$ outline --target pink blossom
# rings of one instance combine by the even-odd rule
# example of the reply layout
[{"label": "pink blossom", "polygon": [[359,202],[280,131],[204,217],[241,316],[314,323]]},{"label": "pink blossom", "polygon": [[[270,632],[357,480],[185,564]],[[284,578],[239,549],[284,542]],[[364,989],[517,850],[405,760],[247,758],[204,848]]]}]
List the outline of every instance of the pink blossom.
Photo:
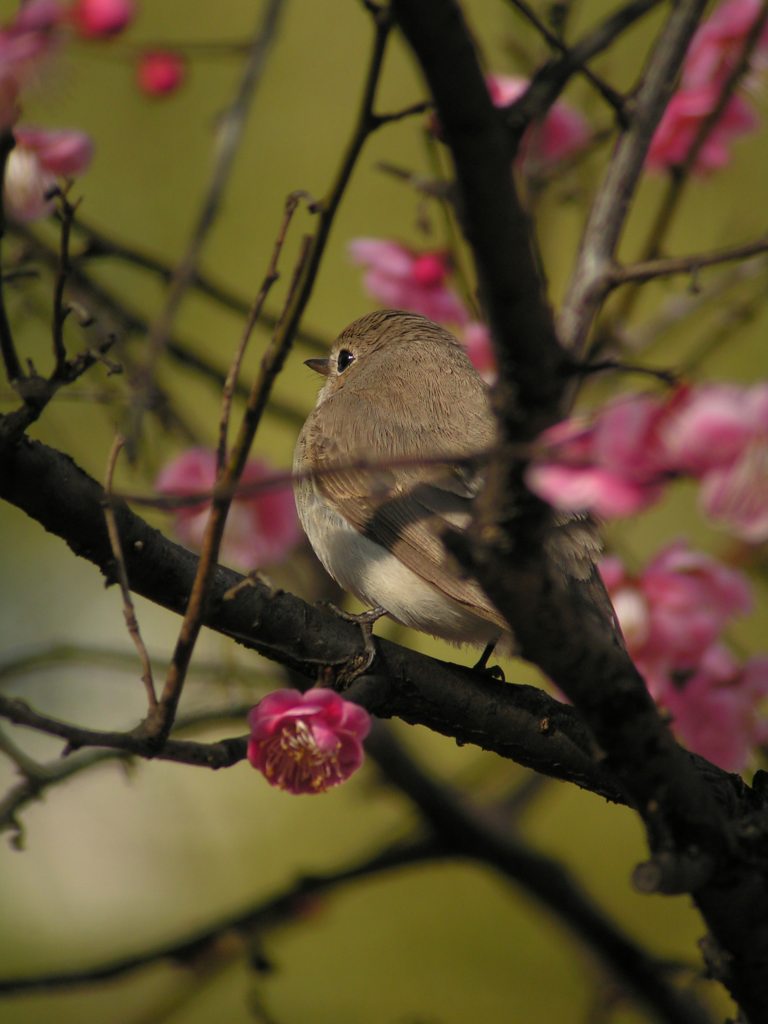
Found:
[{"label": "pink blossom", "polygon": [[464,331],[462,340],[471,362],[483,379],[490,383],[495,379],[497,371],[495,354],[491,340],[489,328],[481,322],[473,321],[467,324]]},{"label": "pink blossom", "polygon": [[716,644],[706,652],[694,673],[684,681],[667,687],[662,702],[671,715],[673,729],[687,747],[726,770],[737,772],[744,770],[753,749],[768,739],[768,719],[764,705],[768,692],[768,657],[755,657],[741,667],[724,647]]},{"label": "pink blossom", "polygon": [[683,391],[675,408],[665,420],[661,433],[669,464],[676,470],[689,473],[701,481],[700,501],[706,515],[721,522],[745,540],[756,542],[768,538],[768,384],[762,382],[748,389],[726,384],[709,385]]},{"label": "pink blossom", "polygon": [[0,28],[0,130],[5,130],[13,125],[20,115],[19,94],[35,77],[46,60],[53,54],[60,40],[59,28],[64,13],[56,0],[31,0],[21,6],[14,19]]},{"label": "pink blossom", "polygon": [[[249,569],[280,562],[301,538],[293,497],[289,488],[269,489],[248,496],[248,485],[257,485],[274,474],[271,467],[263,460],[251,460],[246,464],[239,488],[247,493],[235,497],[231,505],[221,549],[222,560]],[[157,478],[155,485],[159,493],[181,497],[206,493],[212,491],[216,474],[216,455],[207,448],[190,448],[166,465]],[[195,504],[174,510],[174,529],[181,542],[192,548],[199,548],[202,542],[208,515],[209,502],[203,500]]]},{"label": "pink blossom", "polygon": [[8,215],[18,221],[27,221],[39,218],[51,212],[54,204],[51,194],[56,188],[58,177],[71,177],[84,172],[90,164],[93,152],[92,142],[87,134],[76,130],[47,130],[29,127],[13,129],[16,145],[8,157],[4,187],[4,201]]},{"label": "pink blossom", "polygon": [[295,794],[317,794],[345,781],[361,766],[363,758],[362,742],[370,731],[370,716],[363,708],[342,698],[331,689],[315,688],[303,693],[290,689],[277,691],[264,697],[249,714],[250,736],[248,747],[248,758],[252,766],[260,771],[271,785]]},{"label": "pink blossom", "polygon": [[[660,170],[679,165],[685,161],[702,123],[717,104],[721,86],[716,83],[707,83],[692,89],[679,91],[671,99],[653,137],[647,158],[647,166],[652,170]],[[722,168],[730,159],[729,145],[739,136],[752,131],[758,126],[759,120],[750,106],[737,94],[729,99],[721,116],[711,129],[697,156],[693,171],[702,174]]]},{"label": "pink blossom", "polygon": [[439,322],[463,325],[470,319],[457,293],[446,284],[450,271],[448,255],[441,251],[415,251],[390,240],[367,238],[352,240],[348,247],[353,263],[365,268],[364,287],[382,305],[417,312]]},{"label": "pink blossom", "polygon": [[605,407],[592,423],[578,417],[565,421],[544,432],[539,439],[539,453],[527,469],[526,482],[532,491],[557,508],[576,511],[591,511],[608,518],[630,515],[658,500],[667,468],[659,438],[659,424],[666,410],[658,399],[646,394],[620,398]]},{"label": "pink blossom", "polygon": [[140,55],[136,68],[137,80],[140,90],[149,96],[163,96],[175,92],[183,82],[186,74],[186,65],[183,55],[175,51],[167,50],[148,51]]},{"label": "pink blossom", "polygon": [[[583,148],[590,138],[590,129],[584,117],[576,110],[564,101],[556,101],[542,120],[533,122],[524,135],[518,157],[530,170],[551,165],[571,156]],[[490,75],[486,80],[493,104],[498,107],[508,106],[523,95],[529,86],[529,80],[518,76]]]},{"label": "pink blossom", "polygon": [[[716,8],[711,17],[704,22],[695,34],[686,56],[683,74],[683,84],[685,88],[694,88],[710,82],[722,82],[735,68],[743,50],[745,41],[761,12],[761,0],[727,0]],[[756,47],[758,57],[768,46],[768,25],[762,31]]]},{"label": "pink blossom", "polygon": [[133,0],[75,0],[70,12],[71,17],[77,31],[86,38],[102,38],[116,36],[128,26],[135,16],[135,5]]}]

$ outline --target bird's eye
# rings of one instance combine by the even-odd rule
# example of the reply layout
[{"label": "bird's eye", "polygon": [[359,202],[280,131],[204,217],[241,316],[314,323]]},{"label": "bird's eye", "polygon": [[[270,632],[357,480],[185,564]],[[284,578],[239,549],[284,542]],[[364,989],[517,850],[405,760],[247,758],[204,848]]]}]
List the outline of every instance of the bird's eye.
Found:
[{"label": "bird's eye", "polygon": [[339,373],[343,372],[354,362],[355,358],[354,354],[350,350],[342,349],[339,353],[337,359],[337,369]]}]

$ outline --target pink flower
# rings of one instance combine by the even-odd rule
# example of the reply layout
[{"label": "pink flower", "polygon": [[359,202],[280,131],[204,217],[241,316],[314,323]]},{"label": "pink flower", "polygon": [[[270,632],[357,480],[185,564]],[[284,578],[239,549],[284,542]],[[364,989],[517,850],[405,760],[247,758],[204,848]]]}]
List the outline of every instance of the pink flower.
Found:
[{"label": "pink flower", "polygon": [[[700,85],[712,82],[721,82],[734,70],[742,52],[746,38],[754,25],[761,11],[761,0],[727,0],[716,8],[711,17],[704,22],[695,34],[686,56],[683,74],[683,84],[685,88],[695,88]],[[768,25],[763,30],[756,46],[757,58],[768,46]]]},{"label": "pink flower", "polygon": [[370,717],[364,709],[342,698],[331,689],[315,688],[303,693],[292,689],[277,691],[263,698],[249,714],[250,736],[248,747],[248,758],[252,766],[260,771],[271,785],[295,794],[317,794],[345,781],[361,766],[363,758],[362,742],[370,731]]},{"label": "pink flower", "polygon": [[[647,166],[652,170],[661,170],[682,164],[687,157],[701,124],[716,106],[721,88],[717,83],[708,83],[692,89],[679,91],[671,99],[653,137],[647,158]],[[749,105],[739,95],[732,95],[728,101],[722,114],[710,131],[699,152],[693,171],[699,175],[722,168],[730,159],[729,145],[739,136],[752,131],[759,125],[759,119]]]},{"label": "pink flower", "polygon": [[751,596],[749,585],[742,575],[701,552],[692,551],[681,541],[665,547],[638,577],[629,576],[618,557],[605,558],[599,568],[613,602],[629,651],[655,699],[663,702],[668,688],[681,673],[689,673],[697,668],[706,651],[719,642],[732,618],[751,610]]},{"label": "pink flower", "polygon": [[132,0],[75,0],[70,12],[71,17],[77,31],[86,38],[100,38],[111,37],[120,33],[130,24],[135,14],[135,5]]},{"label": "pink flower", "polygon": [[44,63],[54,52],[60,41],[59,27],[63,17],[63,12],[56,0],[30,0],[21,6],[14,19],[0,28],[0,130],[5,130],[13,125],[20,115],[19,98],[20,92],[32,81]]},{"label": "pink flower", "polygon": [[[271,467],[261,459],[247,462],[239,488],[246,493],[235,497],[231,505],[221,551],[222,560],[249,569],[280,562],[302,537],[290,488],[270,489],[248,496],[248,485],[257,485],[272,475]],[[216,471],[216,457],[210,449],[190,448],[165,466],[156,480],[155,487],[162,494],[182,497],[210,492],[214,486]],[[174,529],[181,542],[192,548],[200,548],[208,515],[209,502],[202,500],[194,505],[179,508],[174,511]]]},{"label": "pink flower", "polygon": [[630,515],[648,506],[659,497],[667,467],[659,437],[659,424],[667,409],[659,400],[646,394],[620,398],[605,407],[592,423],[579,418],[564,421],[544,432],[539,439],[540,451],[527,470],[526,481],[532,491],[557,508],[575,511],[591,511],[608,518]]},{"label": "pink flower", "polygon": [[[556,101],[542,120],[533,122],[524,135],[518,158],[531,170],[552,165],[574,154],[583,148],[590,138],[590,129],[585,119],[579,112],[563,101]],[[490,75],[486,80],[493,104],[498,107],[508,106],[524,94],[530,84],[528,80],[518,76]]]},{"label": "pink flower", "polygon": [[768,539],[768,384],[762,382],[748,389],[726,384],[708,385],[685,391],[672,414],[666,419],[661,432],[669,463],[677,470],[693,475],[701,481],[700,501],[706,515],[721,522],[745,540],[756,542]]},{"label": "pink flower", "polygon": [[[647,160],[649,168],[657,170],[682,164],[685,160],[702,123],[715,108],[728,78],[740,58],[747,37],[761,11],[761,0],[727,0],[700,27],[693,39],[684,63],[680,90],[673,95],[653,138]],[[693,171],[701,175],[724,166],[730,158],[729,146],[738,136],[754,130],[760,121],[750,106],[739,95],[733,95],[727,102],[722,114],[710,131],[698,155]],[[760,64],[768,49],[768,25],[762,32],[753,56]]]},{"label": "pink flower", "polygon": [[471,362],[483,379],[490,383],[495,379],[497,371],[495,354],[493,350],[489,329],[485,324],[473,321],[466,325],[463,335],[463,343]]},{"label": "pink flower", "polygon": [[768,739],[768,718],[763,705],[768,694],[768,657],[755,657],[740,667],[729,651],[718,645],[709,649],[692,675],[683,682],[667,688],[662,703],[671,714],[673,729],[687,747],[727,771],[739,772],[744,769],[753,749]]},{"label": "pink flower", "polygon": [[349,245],[349,253],[354,263],[365,268],[364,287],[382,305],[416,312],[442,323],[467,324],[469,317],[459,297],[446,283],[450,270],[447,254],[440,251],[415,251],[390,240],[363,238],[354,240]]},{"label": "pink flower", "polygon": [[136,68],[137,80],[140,90],[149,96],[162,96],[170,94],[177,90],[184,80],[186,73],[186,66],[184,58],[180,53],[168,50],[148,51],[140,55]]},{"label": "pink flower", "polygon": [[51,192],[55,190],[58,177],[71,177],[84,172],[89,165],[93,154],[92,142],[86,133],[73,130],[61,130],[49,131],[31,127],[14,129],[16,144],[8,159],[4,187],[4,200],[9,216],[18,221],[28,221],[47,215],[54,208]]}]

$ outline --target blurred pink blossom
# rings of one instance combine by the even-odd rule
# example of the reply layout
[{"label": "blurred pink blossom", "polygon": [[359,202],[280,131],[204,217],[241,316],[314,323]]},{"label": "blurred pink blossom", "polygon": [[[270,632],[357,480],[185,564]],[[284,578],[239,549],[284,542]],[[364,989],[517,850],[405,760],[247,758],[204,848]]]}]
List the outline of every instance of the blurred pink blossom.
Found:
[{"label": "blurred pink blossom", "polygon": [[465,325],[469,319],[466,309],[457,294],[446,283],[451,271],[447,254],[440,251],[414,251],[396,242],[384,239],[362,238],[351,241],[348,248],[352,261],[365,269],[364,286],[371,296],[383,305],[417,312],[438,322]]},{"label": "blurred pink blossom", "polygon": [[71,177],[83,173],[89,166],[93,153],[93,146],[90,138],[86,133],[74,130],[47,130],[29,127],[13,129],[16,143],[8,158],[4,187],[4,201],[8,215],[18,221],[28,221],[45,216],[53,210],[54,202],[50,195],[56,186],[58,177]]},{"label": "blurred pink blossom", "polygon": [[662,549],[639,576],[629,576],[619,559],[613,556],[602,561],[600,570],[612,600],[630,652],[640,668],[648,670],[652,692],[658,697],[657,679],[695,668],[706,650],[720,639],[725,628],[734,617],[749,612],[752,603],[749,584],[741,574],[702,552],[690,550],[684,542],[676,542]]},{"label": "blurred pink blossom", "polygon": [[659,425],[666,408],[656,397],[645,395],[623,396],[606,406],[592,422],[579,418],[563,421],[543,433],[538,440],[539,452],[526,471],[526,482],[532,491],[557,508],[576,511],[591,511],[609,518],[630,515],[652,504],[660,495],[667,467],[659,437]]},{"label": "blurred pink blossom", "polygon": [[176,51],[165,50],[148,51],[140,55],[136,68],[137,82],[141,91],[150,96],[164,96],[175,92],[183,82],[186,74],[186,63],[183,55]]},{"label": "blurred pink blossom", "polygon": [[462,340],[471,362],[480,375],[489,383],[495,379],[497,371],[496,360],[489,329],[484,323],[473,321],[467,324],[464,330]]},{"label": "blurred pink blossom", "polygon": [[77,31],[86,38],[102,38],[116,36],[128,26],[135,16],[135,5],[133,0],[75,0],[70,10],[70,16]]},{"label": "blurred pink blossom", "polygon": [[[669,103],[653,137],[647,156],[647,166],[652,170],[659,170],[682,164],[687,157],[701,124],[716,106],[721,87],[715,83],[707,83],[692,89],[684,89],[674,94]],[[724,167],[730,159],[729,147],[736,138],[755,129],[759,123],[758,117],[744,99],[734,94],[729,99],[722,114],[710,131],[698,154],[693,170],[700,175]]]},{"label": "blurred pink blossom", "polygon": [[248,758],[252,766],[261,772],[270,784],[294,794],[317,794],[345,781],[360,767],[363,759],[362,743],[370,729],[370,716],[363,708],[342,698],[331,689],[315,688],[303,693],[290,689],[277,691],[264,697],[249,713],[250,736],[248,746]]},{"label": "blurred pink blossom", "polygon": [[[565,102],[558,100],[550,108],[543,120],[533,122],[525,132],[518,157],[530,169],[552,165],[574,154],[584,147],[591,135],[589,126],[582,114]],[[530,82],[521,76],[489,75],[486,80],[491,98],[496,107],[508,106],[525,93]]]},{"label": "blurred pink blossom", "polygon": [[747,541],[756,542],[768,539],[768,384],[763,382],[748,388],[725,384],[706,385],[683,391],[673,413],[666,418],[662,431],[668,461],[676,470],[689,473],[700,480],[700,505],[707,516],[721,522],[733,532]]},{"label": "blurred pink blossom", "polygon": [[[270,489],[251,495],[236,496],[231,505],[221,549],[221,560],[245,569],[251,569],[280,562],[302,537],[290,487],[278,489]],[[182,453],[163,468],[155,483],[156,490],[162,494],[182,497],[210,492],[215,482],[216,460],[214,452],[206,448],[191,448]],[[199,549],[203,539],[208,514],[209,502],[201,502],[174,510],[174,529],[181,542],[191,548]],[[251,460],[246,464],[239,487],[246,490],[249,484],[258,484],[273,474],[272,468],[263,460]]]},{"label": "blurred pink blossom", "polygon": [[[680,89],[672,96],[654,136],[648,153],[647,164],[650,169],[658,170],[683,164],[702,123],[716,107],[729,76],[736,67],[744,47],[746,39],[761,12],[761,0],[725,0],[699,28],[692,41],[683,66]],[[730,159],[729,147],[736,138],[757,128],[760,120],[749,104],[740,95],[732,95],[701,148],[693,168],[694,173],[702,174],[722,168]],[[763,64],[768,53],[768,25],[761,33],[752,56],[753,66],[758,67]]]},{"label": "blurred pink blossom", "polygon": [[64,16],[63,10],[55,0],[31,0],[21,6],[15,17],[0,28],[0,130],[5,130],[14,124],[20,115],[19,94],[36,76],[45,62],[56,50],[61,38],[59,27]]},{"label": "blurred pink blossom", "polygon": [[730,652],[717,644],[705,653],[695,671],[689,678],[667,687],[661,702],[671,715],[673,729],[687,747],[727,771],[743,772],[755,747],[768,741],[768,715],[766,705],[768,697],[768,656],[755,657],[741,667]]},{"label": "blurred pink blossom", "polygon": [[602,560],[600,570],[620,622],[629,651],[656,702],[672,714],[674,730],[688,747],[727,770],[741,771],[753,746],[768,739],[768,717],[758,718],[760,702],[768,695],[768,658],[756,658],[741,668],[721,641],[730,620],[751,610],[751,596],[748,582],[741,574],[699,551],[692,551],[682,541],[663,548],[639,576],[631,576],[615,555]]},{"label": "blurred pink blossom", "polygon": [[[727,0],[717,7],[713,13],[698,29],[692,41],[686,56],[683,74],[683,84],[685,88],[695,88],[700,85],[712,82],[722,82],[735,68],[742,52],[746,39],[761,12],[761,0]],[[753,58],[759,62],[768,48],[768,24],[762,30]]]}]

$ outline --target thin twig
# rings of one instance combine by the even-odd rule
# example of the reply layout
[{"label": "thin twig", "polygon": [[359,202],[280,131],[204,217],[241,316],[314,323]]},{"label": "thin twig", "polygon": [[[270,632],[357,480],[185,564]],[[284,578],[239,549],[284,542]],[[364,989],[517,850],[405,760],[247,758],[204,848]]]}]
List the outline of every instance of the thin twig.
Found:
[{"label": "thin twig", "polygon": [[513,7],[531,24],[550,46],[573,64],[574,70],[581,74],[592,86],[622,120],[625,116],[625,99],[619,92],[605,82],[581,61],[575,59],[572,51],[557,35],[553,33],[525,0],[510,0]]},{"label": "thin twig", "polygon": [[680,65],[706,4],[706,0],[682,0],[674,8],[661,30],[646,66],[641,83],[634,96],[632,122],[628,131],[621,137],[599,188],[584,230],[575,267],[559,319],[559,335],[563,343],[576,353],[583,350],[591,324],[605,296],[615,251],[629,211],[630,202],[638,183],[653,134],[671,95]]},{"label": "thin twig", "polygon": [[232,405],[243,360],[249,340],[262,312],[263,306],[269,292],[279,278],[278,263],[290,223],[302,197],[301,193],[292,193],[286,201],[284,213],[264,280],[250,311],[238,346],[223,386],[217,452],[217,476],[221,476],[225,466],[228,434]]},{"label": "thin twig", "polygon": [[[727,105],[739,84],[749,69],[752,56],[768,19],[768,0],[764,0],[760,13],[744,40],[738,59],[726,77],[714,107],[700,123],[683,162],[672,168],[667,188],[651,226],[640,258],[642,262],[654,259],[662,250],[663,244],[702,149],[724,113]],[[600,342],[603,335],[611,333],[612,324],[626,322],[637,300],[639,292],[631,288],[611,314],[608,323],[602,326]]]},{"label": "thin twig", "polygon": [[112,502],[112,487],[114,472],[117,460],[125,442],[121,435],[116,435],[109,455],[105,483],[105,499],[104,512],[108,534],[114,557],[118,581],[122,595],[124,620],[129,633],[138,653],[142,667],[142,679],[147,695],[150,714],[157,706],[157,699],[155,691],[150,658],[142,638],[131,595],[129,582],[118,528]]},{"label": "thin twig", "polygon": [[[246,121],[247,113],[264,69],[266,58],[274,38],[284,0],[266,0],[265,12],[260,16],[256,31],[248,52],[248,57],[234,100],[219,120],[213,168],[203,202],[185,252],[173,274],[163,308],[151,327],[146,347],[147,359],[142,369],[139,390],[151,390],[157,364],[164,351],[177,312],[195,276],[201,251],[209,233],[218,215]],[[138,429],[142,409],[137,408],[134,429]]]},{"label": "thin twig", "polygon": [[[4,289],[0,280],[0,348],[7,378],[12,383],[23,376],[21,366],[16,351],[4,301]],[[15,138],[9,129],[0,133],[0,247],[6,232],[6,222],[3,198],[3,187],[8,159],[15,145]],[[2,253],[0,248],[0,264],[2,261]]]},{"label": "thin twig", "polygon": [[64,324],[69,312],[64,303],[65,288],[71,271],[70,246],[71,230],[79,202],[71,204],[65,192],[59,192],[59,204],[61,223],[59,265],[55,283],[52,318],[52,333],[56,375],[63,373],[67,363],[67,358],[64,341]]},{"label": "thin twig", "polygon": [[610,273],[609,287],[614,288],[631,282],[638,283],[657,278],[683,274],[696,274],[701,268],[747,259],[764,252],[768,251],[768,237],[763,237],[750,243],[682,257],[648,260],[630,265],[614,268]]}]

